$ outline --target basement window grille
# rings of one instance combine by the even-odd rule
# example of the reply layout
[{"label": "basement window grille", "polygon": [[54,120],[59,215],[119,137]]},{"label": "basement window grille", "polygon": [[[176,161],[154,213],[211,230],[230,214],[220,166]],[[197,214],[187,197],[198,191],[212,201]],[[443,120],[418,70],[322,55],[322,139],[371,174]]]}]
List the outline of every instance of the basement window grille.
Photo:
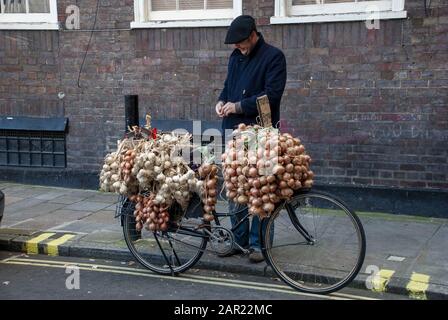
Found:
[{"label": "basement window grille", "polygon": [[5,166],[36,167],[45,167],[66,168],[66,141],[65,132],[57,132],[25,130],[3,130],[0,130],[0,165]]}]

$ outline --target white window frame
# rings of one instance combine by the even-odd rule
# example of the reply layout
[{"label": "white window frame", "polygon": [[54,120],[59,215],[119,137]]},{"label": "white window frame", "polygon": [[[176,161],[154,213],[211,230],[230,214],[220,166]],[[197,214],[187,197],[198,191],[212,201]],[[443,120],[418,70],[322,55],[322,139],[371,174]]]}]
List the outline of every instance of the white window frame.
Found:
[{"label": "white window frame", "polygon": [[407,17],[407,13],[404,9],[405,0],[385,0],[358,2],[335,3],[304,5],[292,5],[292,0],[275,0],[275,16],[270,19],[271,24],[309,23],[316,22],[349,21],[365,21],[375,19],[399,19]]},{"label": "white window frame", "polygon": [[[50,13],[4,13],[4,5],[3,0],[0,0],[0,4],[2,8],[0,15],[0,30],[58,30],[59,28],[57,10],[57,0],[49,0]],[[28,0],[27,2],[26,11],[29,12],[28,4]]]},{"label": "white window frame", "polygon": [[[234,18],[242,14],[242,0],[233,0],[233,9],[194,10],[168,11],[151,11],[149,0],[134,0],[134,20],[131,24],[131,29],[142,28],[160,28],[183,27],[210,27],[229,26]],[[206,17],[203,16],[205,12]]]}]

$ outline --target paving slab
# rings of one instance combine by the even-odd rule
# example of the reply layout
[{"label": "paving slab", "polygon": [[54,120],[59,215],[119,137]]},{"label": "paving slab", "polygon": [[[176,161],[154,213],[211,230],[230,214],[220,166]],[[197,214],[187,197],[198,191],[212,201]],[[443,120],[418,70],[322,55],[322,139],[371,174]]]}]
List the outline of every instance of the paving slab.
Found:
[{"label": "paving slab", "polygon": [[104,224],[113,224],[118,223],[116,218],[114,218],[115,212],[116,211],[105,210],[101,210],[96,212],[89,215],[82,219],[83,222],[101,223]]},{"label": "paving slab", "polygon": [[86,199],[88,197],[79,197],[72,195],[64,195],[64,194],[59,196],[52,198],[54,199],[49,199],[49,202],[52,203],[56,203],[69,205],[80,202]]},{"label": "paving slab", "polygon": [[110,203],[99,202],[91,201],[82,201],[70,205],[65,207],[65,209],[72,210],[85,211],[89,211],[93,212],[101,210],[111,205],[110,204]]}]

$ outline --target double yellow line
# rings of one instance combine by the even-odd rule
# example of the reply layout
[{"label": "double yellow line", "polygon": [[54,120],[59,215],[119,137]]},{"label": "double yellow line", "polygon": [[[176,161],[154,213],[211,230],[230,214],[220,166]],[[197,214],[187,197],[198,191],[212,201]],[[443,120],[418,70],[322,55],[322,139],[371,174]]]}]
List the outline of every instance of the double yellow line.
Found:
[{"label": "double yellow line", "polygon": [[65,268],[69,266],[76,266],[81,270],[138,276],[150,278],[196,283],[253,290],[260,291],[276,292],[286,294],[311,297],[330,300],[378,300],[373,298],[354,295],[339,293],[335,293],[328,295],[309,294],[296,291],[287,286],[283,285],[272,284],[249,281],[195,275],[183,274],[177,277],[167,276],[156,274],[148,270],[137,269],[130,267],[124,267],[86,263],[82,263],[70,261],[60,261],[25,258],[20,258],[20,255],[3,260],[0,263],[41,267],[60,268]]},{"label": "double yellow line", "polygon": [[[77,235],[71,234],[65,234],[60,237],[56,239],[53,239],[45,244],[47,254],[53,256],[59,256],[59,246],[63,244],[76,236]],[[44,241],[57,234],[55,233],[43,233],[38,236],[26,241],[25,244],[25,249],[28,254],[39,254],[39,244]]]}]

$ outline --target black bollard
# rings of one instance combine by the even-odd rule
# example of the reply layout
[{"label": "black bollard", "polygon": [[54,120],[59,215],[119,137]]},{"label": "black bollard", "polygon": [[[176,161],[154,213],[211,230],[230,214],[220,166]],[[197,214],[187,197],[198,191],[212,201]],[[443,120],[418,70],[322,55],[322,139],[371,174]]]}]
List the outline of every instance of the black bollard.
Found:
[{"label": "black bollard", "polygon": [[126,125],[125,132],[129,132],[129,128],[133,126],[138,126],[139,124],[139,120],[138,99],[138,95],[126,95],[125,98],[125,123]]},{"label": "black bollard", "polygon": [[[129,128],[131,128],[134,126],[139,126],[138,95],[125,95],[125,126],[126,124],[125,133],[129,132]],[[130,222],[131,225],[130,228],[130,232],[131,240],[134,241],[141,239],[141,231],[136,231],[136,223],[134,219],[129,219],[134,221]],[[130,206],[129,204],[130,200],[126,198],[127,207],[132,207],[132,212],[134,208],[134,205]],[[121,214],[133,214],[128,212],[127,212]]]}]

